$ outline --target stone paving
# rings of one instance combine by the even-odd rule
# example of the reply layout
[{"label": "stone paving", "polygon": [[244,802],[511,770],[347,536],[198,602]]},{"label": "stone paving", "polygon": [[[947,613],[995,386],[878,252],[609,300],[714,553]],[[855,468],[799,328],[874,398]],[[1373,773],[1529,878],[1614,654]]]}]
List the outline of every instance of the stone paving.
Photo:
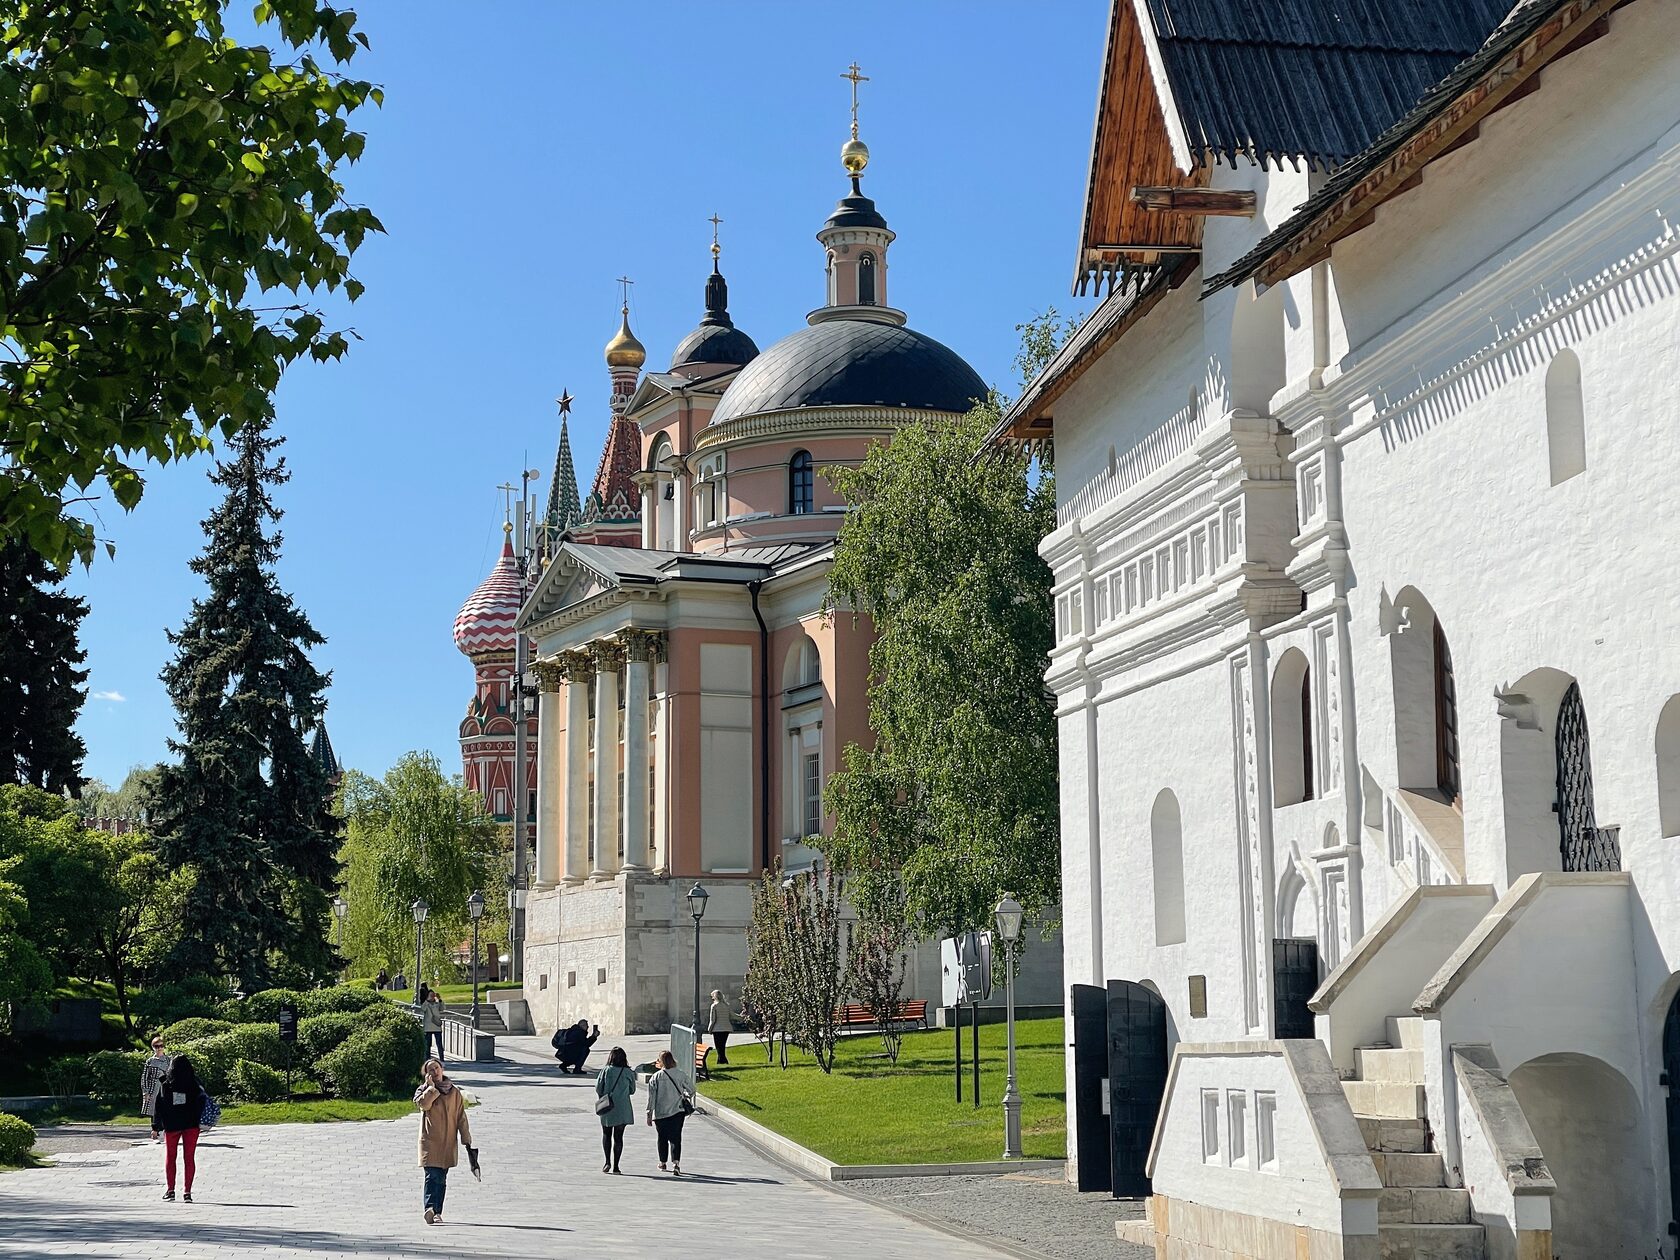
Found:
[{"label": "stone paving", "polygon": [[[161,1149],[131,1138],[61,1155],[54,1167],[0,1174],[0,1257],[154,1257],[199,1260],[362,1256],[539,1258],[578,1253],[627,1260],[695,1253],[758,1254],[801,1260],[841,1256],[883,1260],[994,1260],[1003,1253],[804,1179],[765,1158],[703,1118],[689,1121],[682,1179],[657,1173],[652,1130],[640,1124],[627,1132],[623,1177],[602,1175],[592,1078],[559,1077],[539,1039],[508,1039],[497,1047],[516,1062],[450,1066],[453,1077],[482,1101],[469,1115],[486,1171],[481,1185],[461,1166],[450,1177],[445,1226],[428,1227],[421,1218],[415,1115],[391,1122],[223,1127],[201,1142],[195,1204],[163,1203]],[[646,1058],[658,1039],[624,1039],[633,1060]]]}]

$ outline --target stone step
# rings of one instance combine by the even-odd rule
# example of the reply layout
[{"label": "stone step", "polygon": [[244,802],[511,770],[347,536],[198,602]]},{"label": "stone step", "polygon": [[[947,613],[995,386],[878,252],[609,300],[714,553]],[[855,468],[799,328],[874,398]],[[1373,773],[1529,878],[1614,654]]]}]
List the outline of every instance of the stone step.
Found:
[{"label": "stone step", "polygon": [[1395,1223],[1408,1224],[1467,1224],[1472,1221],[1470,1193],[1465,1189],[1445,1187],[1389,1187],[1381,1192],[1378,1209],[1379,1224]]},{"label": "stone step", "polygon": [[1360,1080],[1412,1084],[1422,1084],[1424,1080],[1423,1051],[1386,1047],[1360,1047],[1355,1050],[1357,1076]]},{"label": "stone step", "polygon": [[1423,1085],[1367,1080],[1341,1082],[1353,1112],[1359,1117],[1389,1119],[1424,1119],[1427,1115],[1425,1092]]},{"label": "stone step", "polygon": [[1372,1152],[1371,1158],[1384,1187],[1439,1188],[1446,1186],[1443,1156],[1437,1153]]},{"label": "stone step", "polygon": [[1422,1119],[1384,1119],[1360,1116],[1358,1123],[1368,1151],[1377,1152],[1398,1152],[1411,1153],[1426,1152],[1430,1149],[1427,1125]]},{"label": "stone step", "polygon": [[1379,1225],[1380,1260],[1486,1260],[1486,1241],[1484,1228],[1480,1225],[1452,1224]]},{"label": "stone step", "polygon": [[1388,1043],[1393,1047],[1411,1050],[1422,1050],[1425,1045],[1425,1021],[1420,1017],[1413,1016],[1399,1017],[1391,1016],[1386,1018],[1385,1024]]}]

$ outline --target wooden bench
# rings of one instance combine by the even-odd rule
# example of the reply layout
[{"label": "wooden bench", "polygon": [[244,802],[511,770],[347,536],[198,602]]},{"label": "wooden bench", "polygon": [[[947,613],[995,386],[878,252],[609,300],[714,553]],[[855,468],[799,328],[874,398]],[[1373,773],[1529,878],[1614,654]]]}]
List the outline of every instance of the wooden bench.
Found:
[{"label": "wooden bench", "polygon": [[[836,1023],[839,1028],[870,1027],[878,1026],[879,1022],[874,1013],[865,1003],[847,1003],[837,1012]],[[889,1022],[894,1025],[914,1025],[925,1028],[927,1024],[927,1003],[924,999],[899,1002],[893,1012]]]},{"label": "wooden bench", "polygon": [[709,1080],[709,1058],[712,1052],[712,1047],[698,1041],[695,1047],[694,1062],[695,1080]]}]

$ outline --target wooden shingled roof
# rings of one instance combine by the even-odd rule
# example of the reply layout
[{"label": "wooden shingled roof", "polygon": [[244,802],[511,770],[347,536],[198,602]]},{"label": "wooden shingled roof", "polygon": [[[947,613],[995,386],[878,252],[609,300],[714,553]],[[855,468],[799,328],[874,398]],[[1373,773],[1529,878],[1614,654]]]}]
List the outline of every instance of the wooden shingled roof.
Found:
[{"label": "wooden shingled roof", "polygon": [[1083,295],[1094,284],[1110,288],[1131,269],[1157,265],[1165,256],[1199,252],[1203,220],[1197,215],[1175,215],[1145,208],[1131,200],[1134,186],[1201,187],[1207,182],[1205,170],[1181,171],[1173,152],[1141,28],[1131,0],[1114,0],[1110,15],[1074,290]]}]

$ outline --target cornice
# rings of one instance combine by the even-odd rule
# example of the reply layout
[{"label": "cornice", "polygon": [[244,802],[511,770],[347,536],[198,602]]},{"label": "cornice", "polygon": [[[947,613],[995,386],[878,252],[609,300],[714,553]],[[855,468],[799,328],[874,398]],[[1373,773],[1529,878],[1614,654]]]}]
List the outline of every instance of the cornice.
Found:
[{"label": "cornice", "polygon": [[955,413],[916,408],[847,406],[794,408],[746,415],[705,427],[695,438],[694,449],[698,451],[729,444],[768,440],[783,436],[822,431],[835,434],[855,433],[889,435],[909,422],[935,422],[947,419]]}]

